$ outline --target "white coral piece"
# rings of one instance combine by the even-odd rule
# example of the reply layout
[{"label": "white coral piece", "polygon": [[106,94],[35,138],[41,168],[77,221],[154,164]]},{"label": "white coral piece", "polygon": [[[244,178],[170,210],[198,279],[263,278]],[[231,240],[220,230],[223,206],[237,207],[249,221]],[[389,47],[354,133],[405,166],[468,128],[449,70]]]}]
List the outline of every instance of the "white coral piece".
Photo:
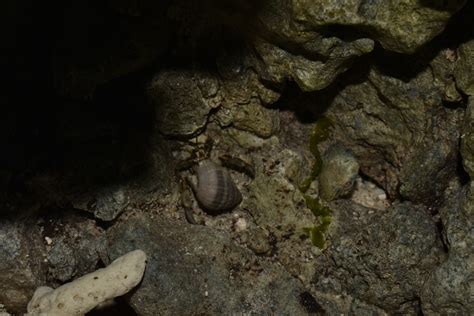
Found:
[{"label": "white coral piece", "polygon": [[128,292],[140,282],[144,273],[146,261],[146,254],[141,250],[134,250],[116,259],[108,266],[74,280],[55,289],[43,286],[37,289],[27,307],[28,315],[55,316],[75,316],[84,315],[95,307],[103,302],[122,295]]}]

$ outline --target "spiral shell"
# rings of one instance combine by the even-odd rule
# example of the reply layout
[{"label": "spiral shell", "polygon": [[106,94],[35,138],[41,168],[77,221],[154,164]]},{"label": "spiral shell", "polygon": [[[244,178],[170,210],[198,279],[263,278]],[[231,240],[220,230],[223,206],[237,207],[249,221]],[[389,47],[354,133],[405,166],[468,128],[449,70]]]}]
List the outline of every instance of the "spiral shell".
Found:
[{"label": "spiral shell", "polygon": [[201,206],[208,211],[216,212],[220,212],[233,209],[242,202],[242,196],[232,179],[228,171],[222,167],[209,160],[205,160],[199,164],[196,169],[198,183],[193,188],[196,198]]}]

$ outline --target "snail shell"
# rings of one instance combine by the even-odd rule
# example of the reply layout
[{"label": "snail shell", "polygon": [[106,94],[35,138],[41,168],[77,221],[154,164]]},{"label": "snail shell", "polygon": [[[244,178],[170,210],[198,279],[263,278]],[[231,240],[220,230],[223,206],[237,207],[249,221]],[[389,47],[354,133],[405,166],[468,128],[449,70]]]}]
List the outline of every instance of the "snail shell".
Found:
[{"label": "snail shell", "polygon": [[232,179],[228,171],[222,167],[209,160],[205,160],[198,165],[195,170],[196,170],[198,181],[197,185],[192,185],[196,198],[200,205],[206,210],[214,212],[220,212],[233,209],[242,202],[242,196]]}]

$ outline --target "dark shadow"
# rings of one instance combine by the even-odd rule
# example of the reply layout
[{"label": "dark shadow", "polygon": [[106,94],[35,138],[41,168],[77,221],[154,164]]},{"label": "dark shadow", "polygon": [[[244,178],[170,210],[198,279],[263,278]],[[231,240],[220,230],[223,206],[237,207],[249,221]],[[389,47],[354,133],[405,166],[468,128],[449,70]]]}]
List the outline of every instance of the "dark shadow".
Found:
[{"label": "dark shadow", "polygon": [[353,60],[353,65],[349,70],[343,73],[326,88],[320,91],[308,92],[302,92],[294,82],[290,82],[282,96],[272,107],[284,111],[289,111],[294,112],[296,117],[301,123],[306,124],[314,123],[331,105],[336,97],[346,86],[361,83],[365,81],[371,64],[371,59],[372,53]]},{"label": "dark shadow", "polygon": [[443,11],[447,11],[451,12],[457,9],[464,2],[468,2],[470,1],[460,0],[419,0],[420,4],[426,7],[429,7],[438,10]]},{"label": "dark shadow", "polygon": [[[150,163],[150,140],[154,132],[154,114],[145,97],[145,85],[153,73],[153,63],[149,68],[138,70],[99,86],[92,95],[74,98],[59,95],[55,81],[55,61],[70,58],[69,52],[78,58],[83,55],[83,60],[73,60],[88,66],[88,57],[104,44],[103,39],[119,36],[115,27],[119,24],[120,16],[107,6],[107,1],[52,1],[47,3],[25,0],[11,5],[10,15],[3,22],[9,24],[12,35],[3,52],[2,63],[6,61],[1,75],[7,84],[5,92],[0,99],[0,145],[2,149],[0,157],[0,205],[22,201],[46,203],[47,197],[43,196],[43,186],[51,186],[52,190],[58,189],[79,192],[132,179],[146,173]],[[83,43],[82,51],[74,51],[78,43]],[[38,177],[49,179],[38,183]]]},{"label": "dark shadow", "polygon": [[123,297],[117,297],[108,305],[102,307],[98,309],[96,308],[85,315],[89,316],[134,316],[138,314],[135,311],[126,301]]}]

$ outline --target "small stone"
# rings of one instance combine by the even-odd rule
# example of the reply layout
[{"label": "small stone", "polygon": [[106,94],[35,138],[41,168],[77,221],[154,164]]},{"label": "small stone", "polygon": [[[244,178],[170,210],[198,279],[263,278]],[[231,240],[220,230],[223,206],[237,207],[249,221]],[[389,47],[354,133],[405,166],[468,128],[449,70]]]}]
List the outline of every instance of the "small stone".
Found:
[{"label": "small stone", "polygon": [[50,237],[46,236],[45,238],[47,245],[51,245],[53,241],[52,240]]},{"label": "small stone", "polygon": [[319,175],[320,191],[320,197],[325,200],[328,201],[342,197],[348,194],[352,191],[354,183],[359,171],[359,165],[352,152],[338,145],[334,145],[328,149],[323,158],[323,162],[320,177]]}]

